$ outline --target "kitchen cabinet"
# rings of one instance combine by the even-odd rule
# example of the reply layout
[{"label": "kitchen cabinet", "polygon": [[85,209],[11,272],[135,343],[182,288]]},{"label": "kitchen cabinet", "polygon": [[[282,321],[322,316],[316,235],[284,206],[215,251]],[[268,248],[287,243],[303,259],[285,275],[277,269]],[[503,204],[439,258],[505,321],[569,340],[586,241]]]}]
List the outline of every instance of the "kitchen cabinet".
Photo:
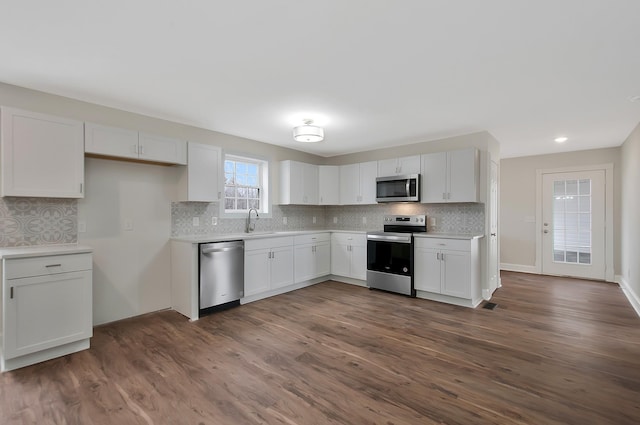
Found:
[{"label": "kitchen cabinet", "polygon": [[73,254],[32,256],[25,258],[3,258],[2,305],[2,371],[10,370],[78,351],[89,347],[89,340],[92,335],[92,258],[90,252]]},{"label": "kitchen cabinet", "polygon": [[132,159],[142,161],[159,163],[187,165],[187,141],[144,133],[132,130],[117,128],[91,123],[85,123],[85,153],[90,155],[119,158]]},{"label": "kitchen cabinet", "polygon": [[0,196],[71,198],[84,198],[84,173],[83,122],[7,107],[1,107],[0,113]]},{"label": "kitchen cabinet", "polygon": [[439,301],[455,301],[452,299],[463,299],[462,305],[473,306],[480,302],[479,265],[479,247],[478,239],[415,238],[414,256],[415,260],[415,270],[414,285],[416,290],[434,294],[440,294],[449,298],[435,299]]},{"label": "kitchen cabinet", "polygon": [[376,204],[376,178],[378,174],[378,165],[377,161],[370,161],[361,163],[344,165],[340,166],[340,205],[367,204]]},{"label": "kitchen cabinet", "polygon": [[367,255],[366,234],[350,233],[333,233],[331,236],[331,274],[333,275],[362,280],[366,280]]},{"label": "kitchen cabinet", "polygon": [[421,159],[422,163],[421,203],[472,202],[479,202],[479,153],[476,148],[427,154],[422,155]]},{"label": "kitchen cabinet", "polygon": [[419,154],[414,156],[411,156],[381,160],[378,161],[378,177],[384,177],[396,175],[419,174],[421,170],[421,158]]},{"label": "kitchen cabinet", "polygon": [[310,164],[294,161],[287,160],[280,163],[280,192],[281,204],[300,204],[317,205],[319,202],[319,192],[318,169],[317,165]]},{"label": "kitchen cabinet", "polygon": [[294,277],[295,283],[306,281],[320,277],[329,275],[331,273],[330,258],[330,233],[314,233],[303,235],[295,236],[294,241]]},{"label": "kitchen cabinet", "polygon": [[294,283],[294,264],[293,237],[280,237],[278,238],[269,238],[250,240],[245,240],[245,297],[290,285]]},{"label": "kitchen cabinet", "polygon": [[320,165],[318,168],[319,192],[319,205],[340,205],[340,166]]},{"label": "kitchen cabinet", "polygon": [[214,146],[189,142],[187,145],[187,166],[183,168],[178,185],[178,201],[204,202],[215,202],[221,199],[220,175],[221,163],[221,149]]}]

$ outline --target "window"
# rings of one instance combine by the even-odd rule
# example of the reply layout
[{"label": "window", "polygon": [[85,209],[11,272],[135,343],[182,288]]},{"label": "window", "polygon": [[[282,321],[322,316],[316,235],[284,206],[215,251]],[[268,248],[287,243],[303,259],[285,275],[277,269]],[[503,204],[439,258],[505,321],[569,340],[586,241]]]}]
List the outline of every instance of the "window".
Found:
[{"label": "window", "polygon": [[592,236],[591,221],[592,217],[591,204],[591,179],[582,179],[580,180],[562,180],[554,181],[554,199],[553,208],[554,262],[591,265]]},{"label": "window", "polygon": [[251,158],[229,155],[225,155],[224,166],[225,180],[224,195],[224,213],[245,213],[251,208],[256,208],[260,213],[268,213],[268,163],[262,160]]}]

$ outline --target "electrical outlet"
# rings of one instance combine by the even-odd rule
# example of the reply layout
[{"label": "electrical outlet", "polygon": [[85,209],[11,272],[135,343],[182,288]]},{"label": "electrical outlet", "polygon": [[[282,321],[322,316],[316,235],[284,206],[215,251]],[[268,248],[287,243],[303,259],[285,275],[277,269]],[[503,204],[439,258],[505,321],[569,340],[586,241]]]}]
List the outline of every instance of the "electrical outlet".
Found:
[{"label": "electrical outlet", "polygon": [[317,220],[315,216],[313,216],[312,219],[312,223],[315,224],[316,224]]},{"label": "electrical outlet", "polygon": [[333,217],[333,223],[336,224],[338,223],[338,219],[337,217]]},{"label": "electrical outlet", "polygon": [[430,223],[431,227],[435,227],[436,225],[436,219],[435,217],[431,217],[430,219]]},{"label": "electrical outlet", "polygon": [[287,225],[287,217],[283,217],[283,225]]},{"label": "electrical outlet", "polygon": [[199,226],[200,222],[199,217],[193,217],[192,221],[192,225],[195,226]]},{"label": "electrical outlet", "polygon": [[218,224],[218,218],[216,217],[212,217],[211,219],[211,223],[214,227],[215,226]]},{"label": "electrical outlet", "polygon": [[367,223],[367,219],[364,215],[362,218],[362,224],[366,224]]},{"label": "electrical outlet", "polygon": [[133,223],[133,219],[129,218],[125,218],[123,221],[123,230],[128,231],[133,231],[133,227],[134,227]]},{"label": "electrical outlet", "polygon": [[78,221],[78,233],[82,233],[86,232],[86,222],[84,221]]}]

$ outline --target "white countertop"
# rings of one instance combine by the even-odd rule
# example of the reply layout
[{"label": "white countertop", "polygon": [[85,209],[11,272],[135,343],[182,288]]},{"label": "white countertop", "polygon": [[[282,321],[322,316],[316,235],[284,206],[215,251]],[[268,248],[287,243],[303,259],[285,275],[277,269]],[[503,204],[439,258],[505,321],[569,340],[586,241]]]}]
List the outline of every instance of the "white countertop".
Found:
[{"label": "white countertop", "polygon": [[298,231],[285,231],[263,232],[242,233],[232,234],[197,235],[178,237],[172,237],[171,240],[175,241],[191,243],[201,243],[237,240],[258,239],[262,238],[279,237],[294,236],[317,233],[351,233],[366,234],[366,231],[330,230],[302,230]]},{"label": "white countertop", "polygon": [[10,247],[0,248],[0,259],[2,259],[36,257],[50,255],[77,254],[78,253],[90,253],[94,250],[91,247],[74,244],[61,244],[59,245],[42,245],[22,247]]},{"label": "white countertop", "polygon": [[443,233],[414,233],[414,237],[421,238],[431,238],[452,239],[456,239],[467,240],[483,238],[485,236],[482,234],[465,234]]}]

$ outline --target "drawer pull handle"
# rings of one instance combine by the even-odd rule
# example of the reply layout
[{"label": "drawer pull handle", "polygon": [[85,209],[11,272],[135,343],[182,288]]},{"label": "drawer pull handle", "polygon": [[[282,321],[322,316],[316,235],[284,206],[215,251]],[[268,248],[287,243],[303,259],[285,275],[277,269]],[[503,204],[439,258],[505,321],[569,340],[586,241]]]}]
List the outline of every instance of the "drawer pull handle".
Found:
[{"label": "drawer pull handle", "polygon": [[14,287],[11,287],[10,290],[10,299],[13,299],[14,297]]},{"label": "drawer pull handle", "polygon": [[56,267],[61,267],[61,264],[52,264],[44,266],[47,268]]}]

